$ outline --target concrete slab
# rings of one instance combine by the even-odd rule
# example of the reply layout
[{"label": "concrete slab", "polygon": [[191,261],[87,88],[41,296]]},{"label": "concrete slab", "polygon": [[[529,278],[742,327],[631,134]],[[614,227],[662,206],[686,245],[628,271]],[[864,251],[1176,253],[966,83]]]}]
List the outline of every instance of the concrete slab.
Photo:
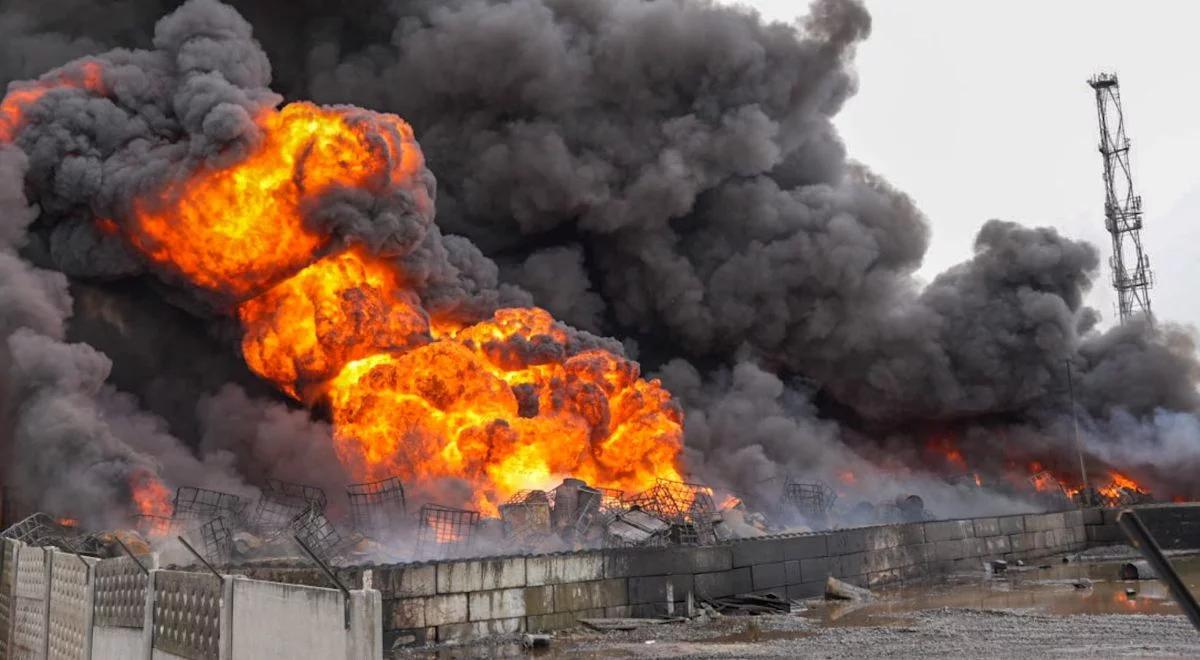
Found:
[{"label": "concrete slab", "polygon": [[735,568],[763,563],[781,562],[785,560],[785,547],[788,539],[751,539],[732,543],[732,563]]},{"label": "concrete slab", "polygon": [[974,536],[974,528],[971,520],[952,520],[925,523],[925,536],[928,542],[935,542],[962,539]]},{"label": "concrete slab", "polygon": [[468,622],[468,598],[466,594],[445,594],[432,596],[425,599],[425,622],[427,626],[440,626],[450,623]]},{"label": "concrete slab", "polygon": [[523,617],[527,614],[525,606],[525,588],[512,588],[475,592],[468,594],[468,612],[470,621],[481,621],[495,619],[509,619]]},{"label": "concrete slab", "polygon": [[724,571],[694,575],[694,586],[697,598],[716,598],[747,593],[753,590],[751,569],[746,567]]},{"label": "concrete slab", "polygon": [[977,518],[972,521],[974,526],[975,537],[985,537],[1000,536],[1000,531],[999,522],[997,518]]},{"label": "concrete slab", "polygon": [[695,592],[694,580],[692,575],[675,575],[671,576],[648,576],[628,579],[628,596],[629,604],[654,603],[665,602],[667,597],[667,585],[672,584],[672,597],[674,601],[681,602],[685,600],[689,591]]},{"label": "concrete slab", "polygon": [[526,585],[537,586],[548,584],[557,584],[598,580],[604,578],[604,558],[601,552],[580,552],[576,553],[532,556],[526,558]]},{"label": "concrete slab", "polygon": [[383,594],[385,598],[397,598],[421,596],[430,596],[436,594],[436,566],[432,564],[416,564],[386,567],[381,567],[374,569],[373,579],[376,586]]},{"label": "concrete slab", "polygon": [[755,590],[770,589],[776,587],[781,587],[787,583],[785,563],[781,562],[776,563],[762,564],[757,564],[752,567],[752,582]]},{"label": "concrete slab", "polygon": [[787,584],[798,584],[802,582],[801,573],[801,562],[797,560],[793,560],[784,562],[785,568],[785,578]]},{"label": "concrete slab", "polygon": [[832,556],[865,551],[867,546],[867,539],[868,531],[864,529],[848,529],[846,530],[838,530],[830,533],[828,539],[828,553]]},{"label": "concrete slab", "polygon": [[1004,535],[1018,534],[1025,532],[1024,523],[1024,517],[1019,515],[1014,516],[1006,516],[997,518],[1000,528],[1000,533]]},{"label": "concrete slab", "polygon": [[408,598],[406,599],[393,599],[383,601],[383,610],[385,623],[389,628],[402,629],[426,628],[425,615],[425,598]]},{"label": "concrete slab", "polygon": [[828,534],[813,534],[788,538],[784,542],[784,560],[801,560],[828,556]]},{"label": "concrete slab", "polygon": [[830,558],[826,557],[821,557],[801,560],[801,574],[802,582],[808,582],[823,581],[833,574],[833,566]]},{"label": "concrete slab", "polygon": [[527,615],[536,615],[549,614],[555,612],[553,593],[553,585],[545,585],[534,587],[526,587],[524,590],[524,606]]}]

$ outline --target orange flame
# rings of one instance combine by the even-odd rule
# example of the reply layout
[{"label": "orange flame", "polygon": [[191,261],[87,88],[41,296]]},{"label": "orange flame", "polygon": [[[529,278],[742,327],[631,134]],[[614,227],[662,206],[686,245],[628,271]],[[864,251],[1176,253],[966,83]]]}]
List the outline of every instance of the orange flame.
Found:
[{"label": "orange flame", "polygon": [[0,101],[0,143],[12,142],[27,118],[29,109],[40,99],[52,90],[63,88],[80,88],[87,89],[99,94],[105,93],[100,62],[92,60],[84,60],[76,67],[60,69],[36,81],[28,82],[17,82],[10,84],[7,94]]},{"label": "orange flame", "polygon": [[[396,475],[413,481],[456,476],[476,486],[476,507],[488,514],[517,490],[548,487],[563,476],[576,476],[596,486],[639,492],[653,486],[657,478],[680,480],[681,412],[657,380],[641,380],[637,364],[603,350],[587,350],[568,357],[569,332],[541,309],[502,309],[483,322],[467,325],[444,319],[432,322],[395,262],[335,241],[308,222],[304,211],[329,190],[351,188],[379,194],[422,175],[424,162],[409,125],[394,116],[298,103],[260,113],[255,120],[265,137],[240,161],[227,167],[206,166],[135,202],[133,218],[98,220],[100,230],[126,236],[133,246],[162,269],[233,305],[244,330],[242,350],[249,367],[290,395],[307,403],[327,402],[333,418],[337,456],[360,481]],[[131,485],[139,510],[154,515],[170,512],[161,483],[145,480]]]},{"label": "orange flame", "polygon": [[161,517],[168,517],[172,515],[173,508],[170,492],[160,480],[148,471],[140,470],[135,472],[130,476],[129,485],[132,500],[139,514],[143,515]]},{"label": "orange flame", "polygon": [[838,473],[838,478],[843,484],[852,486],[857,484],[857,478],[853,471],[849,470],[845,470]]},{"label": "orange flame", "polygon": [[952,437],[948,436],[941,436],[930,439],[926,444],[927,449],[931,450],[943,456],[951,465],[960,470],[964,470],[968,467],[963,454]]},{"label": "orange flame", "polygon": [[1121,500],[1125,489],[1139,493],[1147,492],[1134,480],[1114,470],[1109,470],[1108,475],[1111,481],[1107,485],[1097,488],[1097,492],[1103,497],[1112,502],[1117,502]]}]

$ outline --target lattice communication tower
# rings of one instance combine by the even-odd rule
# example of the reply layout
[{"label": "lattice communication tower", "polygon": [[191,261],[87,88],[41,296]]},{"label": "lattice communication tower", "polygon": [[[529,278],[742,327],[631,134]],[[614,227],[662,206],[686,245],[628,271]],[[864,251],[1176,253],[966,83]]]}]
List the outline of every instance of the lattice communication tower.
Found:
[{"label": "lattice communication tower", "polygon": [[1118,80],[1115,74],[1100,73],[1087,81],[1095,93],[1098,114],[1100,138],[1099,149],[1103,159],[1105,188],[1105,223],[1112,240],[1112,254],[1110,262],[1113,286],[1117,294],[1119,319],[1123,323],[1139,313],[1152,322],[1151,303],[1148,290],[1154,285],[1148,257],[1143,249],[1140,233],[1143,222],[1141,196],[1135,195],[1129,158],[1130,141],[1126,135]]}]

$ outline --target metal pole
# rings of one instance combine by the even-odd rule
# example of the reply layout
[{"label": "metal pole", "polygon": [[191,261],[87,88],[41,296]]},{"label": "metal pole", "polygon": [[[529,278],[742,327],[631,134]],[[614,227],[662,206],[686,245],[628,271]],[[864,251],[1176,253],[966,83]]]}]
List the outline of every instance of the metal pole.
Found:
[{"label": "metal pole", "polygon": [[223,581],[224,577],[199,553],[181,536],[177,536],[177,538],[184,546],[191,553],[212,573],[219,579]]},{"label": "metal pole", "polygon": [[1091,492],[1079,430],[1073,386],[1073,377],[1070,359],[1065,360],[1070,399],[1071,415],[1073,423],[1075,448],[1078,456],[1083,487],[1082,492],[1081,505],[1086,506],[1092,505]]},{"label": "metal pole", "polygon": [[342,593],[344,598],[344,624],[346,629],[350,629],[351,617],[350,608],[351,598],[351,594],[348,588],[338,579],[336,575],[328,565],[317,556],[315,552],[303,541],[299,535],[294,535],[293,538],[308,556],[315,562]]},{"label": "metal pole", "polygon": [[115,537],[115,539],[122,549],[141,570],[146,576],[151,575],[149,571],[137,557],[119,537]]}]

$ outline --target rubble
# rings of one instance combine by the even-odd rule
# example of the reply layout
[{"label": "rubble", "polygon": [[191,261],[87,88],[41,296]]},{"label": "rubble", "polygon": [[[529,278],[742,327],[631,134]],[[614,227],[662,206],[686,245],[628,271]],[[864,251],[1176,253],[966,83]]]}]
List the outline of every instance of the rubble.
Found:
[{"label": "rubble", "polygon": [[774,594],[769,593],[760,595],[750,594],[740,595],[711,599],[706,601],[716,613],[726,616],[731,615],[786,614],[792,612],[792,603]]},{"label": "rubble", "polygon": [[716,539],[713,528],[716,511],[712,498],[712,489],[705,485],[658,479],[654,487],[631,498],[626,502],[631,508],[636,507],[672,525],[671,538],[672,542],[683,544],[700,544],[713,543]]},{"label": "rubble", "polygon": [[627,547],[665,545],[669,543],[672,527],[669,523],[637,507],[617,512],[604,524],[604,547]]},{"label": "rubble", "polygon": [[839,600],[864,601],[873,599],[874,595],[870,590],[847,583],[832,576],[827,577],[824,595],[827,600]]},{"label": "rubble", "polygon": [[1121,564],[1119,571],[1119,576],[1121,580],[1148,580],[1157,579],[1157,573],[1147,560],[1137,560],[1136,561],[1128,562]]}]

